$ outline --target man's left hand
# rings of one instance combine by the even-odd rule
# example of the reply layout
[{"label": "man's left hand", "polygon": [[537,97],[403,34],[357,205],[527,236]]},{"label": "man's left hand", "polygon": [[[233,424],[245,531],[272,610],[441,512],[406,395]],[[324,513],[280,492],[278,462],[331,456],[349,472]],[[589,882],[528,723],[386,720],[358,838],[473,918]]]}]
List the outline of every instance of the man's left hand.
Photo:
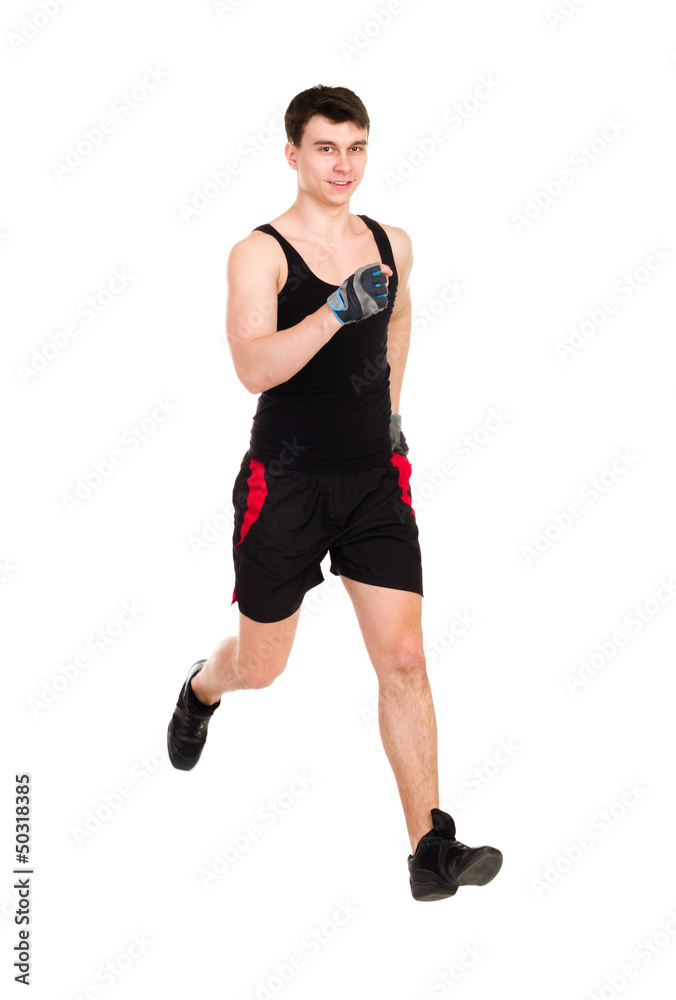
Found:
[{"label": "man's left hand", "polygon": [[390,436],[393,453],[397,452],[407,457],[409,449],[403,432],[401,429],[401,414],[391,414],[390,425]]}]

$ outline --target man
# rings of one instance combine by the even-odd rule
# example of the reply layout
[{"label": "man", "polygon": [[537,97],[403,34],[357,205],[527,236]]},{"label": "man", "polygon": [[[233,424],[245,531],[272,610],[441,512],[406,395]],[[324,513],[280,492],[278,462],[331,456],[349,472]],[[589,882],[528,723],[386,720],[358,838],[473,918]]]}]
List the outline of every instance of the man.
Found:
[{"label": "man", "polygon": [[236,372],[244,386],[259,397],[249,444],[233,486],[235,584],[232,601],[239,603],[239,635],[223,639],[208,659],[195,662],[182,687],[167,735],[172,766],[186,771],[196,765],[206,740],[209,721],[226,691],[267,686],[284,670],[291,650],[304,593],[324,580],[319,564],[330,551],[330,571],[340,577],[352,601],[367,651],[379,679],[379,731],[397,783],[413,852],[408,858],[410,888],[416,900],[436,900],[453,895],[461,884],[484,885],[498,873],[503,855],[493,847],[470,848],[456,841],[454,820],[438,808],[437,741],[435,713],[426,671],[421,624],[423,588],[418,530],[409,487],[411,467],[398,409],[411,329],[409,281],[413,258],[410,238],[404,231],[349,212],[350,199],[364,178],[370,121],[362,101],[347,88],[316,86],[294,96],[285,114],[287,163],[298,173],[296,202],[272,223],[259,226],[233,247],[228,260],[227,336]]}]

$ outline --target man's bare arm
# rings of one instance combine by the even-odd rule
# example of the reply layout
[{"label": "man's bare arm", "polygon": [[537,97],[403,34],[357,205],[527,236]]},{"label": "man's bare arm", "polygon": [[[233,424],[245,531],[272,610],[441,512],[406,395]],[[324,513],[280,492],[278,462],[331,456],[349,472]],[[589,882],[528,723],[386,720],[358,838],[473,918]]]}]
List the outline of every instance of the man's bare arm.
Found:
[{"label": "man's bare arm", "polygon": [[290,379],[326,344],[342,325],[328,304],[324,303],[319,309],[294,326],[277,332],[277,293],[278,259],[269,239],[260,239],[264,234],[252,234],[233,246],[228,259],[227,282],[226,334],[237,376],[248,391],[257,394]]},{"label": "man's bare arm", "polygon": [[404,230],[388,226],[388,232],[397,264],[399,280],[394,308],[390,318],[388,333],[387,359],[390,366],[390,390],[392,413],[399,413],[400,398],[405,368],[409,350],[411,331],[411,302],[409,279],[413,263],[413,253],[411,239]]}]

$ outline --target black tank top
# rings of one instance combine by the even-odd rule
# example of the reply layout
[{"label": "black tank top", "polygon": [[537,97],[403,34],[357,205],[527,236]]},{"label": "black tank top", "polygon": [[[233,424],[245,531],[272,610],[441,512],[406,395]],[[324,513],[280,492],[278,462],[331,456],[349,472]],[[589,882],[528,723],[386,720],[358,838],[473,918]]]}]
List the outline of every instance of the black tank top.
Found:
[{"label": "black tank top", "polygon": [[[263,462],[273,474],[284,471],[350,472],[388,464],[392,453],[389,430],[391,409],[389,378],[390,367],[387,361],[387,332],[398,285],[398,276],[389,239],[381,225],[365,215],[359,215],[373,233],[379,252],[379,259],[394,271],[388,280],[388,304],[385,310],[359,322],[346,324],[291,378],[261,393],[253,420],[249,449],[250,456]],[[284,251],[288,265],[288,278],[278,297],[277,330],[288,329],[318,309],[338,286],[324,282],[315,275],[291,244],[268,223],[255,228],[276,238]]]}]

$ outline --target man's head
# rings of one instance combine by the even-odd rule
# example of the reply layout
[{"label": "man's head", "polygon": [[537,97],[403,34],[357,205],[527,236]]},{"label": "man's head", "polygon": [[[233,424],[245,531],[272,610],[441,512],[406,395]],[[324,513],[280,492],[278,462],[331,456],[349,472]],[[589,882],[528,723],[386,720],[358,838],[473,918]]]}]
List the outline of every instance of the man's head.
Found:
[{"label": "man's head", "polygon": [[352,91],[343,87],[330,87],[322,85],[317,85],[296,95],[291,101],[286,111],[284,120],[288,142],[298,147],[301,146],[306,126],[309,120],[316,114],[334,123],[352,122],[368,135],[370,123],[366,108],[358,96]]},{"label": "man's head", "polygon": [[347,88],[318,85],[296,95],[290,103],[285,115],[285,123],[288,141],[285,150],[288,162],[298,173],[298,187],[311,196],[333,204],[345,202],[361,182],[366,164],[368,138],[370,123],[366,109],[357,95]]}]

